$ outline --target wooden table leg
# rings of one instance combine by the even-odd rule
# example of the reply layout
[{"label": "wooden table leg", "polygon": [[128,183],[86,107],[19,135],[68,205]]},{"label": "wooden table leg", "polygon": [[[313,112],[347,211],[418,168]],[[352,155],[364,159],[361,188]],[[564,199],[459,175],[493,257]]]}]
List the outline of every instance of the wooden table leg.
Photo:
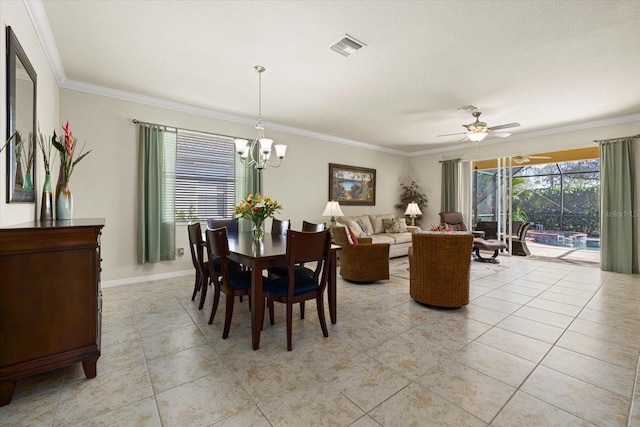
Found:
[{"label": "wooden table leg", "polygon": [[262,276],[262,265],[257,263],[253,267],[251,285],[251,298],[252,302],[251,317],[252,341],[252,346],[253,350],[258,350],[260,343],[260,337],[262,322],[264,314],[264,302]]},{"label": "wooden table leg", "polygon": [[337,261],[336,250],[330,250],[329,266],[328,289],[328,294],[330,317],[332,324],[336,324],[337,320],[337,277],[336,273],[337,265]]},{"label": "wooden table leg", "polygon": [[11,401],[15,390],[16,380],[8,380],[0,382],[0,406],[8,405]]}]

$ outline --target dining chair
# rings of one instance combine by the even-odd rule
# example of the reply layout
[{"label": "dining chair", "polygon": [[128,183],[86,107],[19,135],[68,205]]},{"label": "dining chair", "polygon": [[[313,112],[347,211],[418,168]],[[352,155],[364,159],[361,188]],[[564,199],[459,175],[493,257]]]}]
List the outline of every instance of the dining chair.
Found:
[{"label": "dining chair", "polygon": [[324,224],[317,224],[309,222],[303,220],[302,225],[302,231],[305,232],[317,232],[322,231],[326,228]]},{"label": "dining chair", "polygon": [[208,229],[215,229],[223,227],[227,227],[228,234],[238,233],[238,218],[207,218],[207,225]]},{"label": "dining chair", "polygon": [[[286,308],[287,347],[288,351],[292,351],[292,312],[293,304],[308,300],[315,299],[320,323],[324,337],[328,337],[328,331],[325,318],[323,297],[328,277],[328,263],[330,254],[331,236],[328,230],[316,232],[301,232],[291,230],[287,231],[287,241],[286,256],[289,272],[288,276],[277,279],[265,279],[263,287],[270,315],[270,324],[274,325],[274,301],[285,304]],[[296,267],[302,262],[317,262],[312,276],[295,274]]]},{"label": "dining chair", "polygon": [[[274,219],[272,225],[272,234],[277,234],[286,235],[288,230],[290,229],[290,220],[282,221]],[[287,277],[289,273],[288,267],[273,267],[268,269],[268,277],[272,279]],[[302,275],[313,276],[313,270],[307,268],[302,264],[296,266],[295,274]],[[300,318],[304,320],[305,308],[304,301],[300,303]],[[317,224],[305,223],[309,224],[315,228]],[[310,228],[312,227],[308,226],[306,227]]]},{"label": "dining chair", "polygon": [[274,218],[272,221],[271,234],[282,235],[286,235],[287,232],[290,228],[291,223],[290,220],[279,220]]},{"label": "dining chair", "polygon": [[199,309],[203,308],[204,303],[210,278],[209,269],[209,262],[204,262],[204,251],[201,228],[200,223],[196,222],[196,223],[188,225],[188,232],[191,256],[193,265],[195,269],[195,279],[194,288],[191,300],[193,301],[199,290],[201,293]]},{"label": "dining chair", "polygon": [[[206,244],[208,255],[211,259],[218,257],[219,261],[219,268],[212,263],[209,270],[211,282],[214,284],[214,300],[210,317],[208,323],[212,324],[216,313],[221,291],[226,295],[226,303],[225,320],[223,332],[223,340],[228,337],[231,322],[233,313],[235,296],[250,295],[251,285],[251,271],[244,270],[231,267],[231,260],[228,259],[229,251],[227,227],[206,230]],[[249,306],[251,309],[251,300],[249,299]]]}]

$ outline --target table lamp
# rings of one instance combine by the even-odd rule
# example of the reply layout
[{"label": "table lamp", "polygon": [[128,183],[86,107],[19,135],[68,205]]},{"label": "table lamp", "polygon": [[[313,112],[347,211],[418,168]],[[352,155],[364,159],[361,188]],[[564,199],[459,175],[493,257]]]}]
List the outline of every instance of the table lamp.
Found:
[{"label": "table lamp", "polygon": [[415,217],[418,215],[422,215],[422,213],[418,205],[414,202],[410,202],[407,207],[406,212],[405,210],[405,215],[409,215],[411,218],[411,226],[415,226]]},{"label": "table lamp", "polygon": [[323,217],[331,217],[331,226],[336,226],[336,216],[345,216],[341,209],[339,203],[336,201],[329,201],[326,205],[324,210],[322,214]]}]

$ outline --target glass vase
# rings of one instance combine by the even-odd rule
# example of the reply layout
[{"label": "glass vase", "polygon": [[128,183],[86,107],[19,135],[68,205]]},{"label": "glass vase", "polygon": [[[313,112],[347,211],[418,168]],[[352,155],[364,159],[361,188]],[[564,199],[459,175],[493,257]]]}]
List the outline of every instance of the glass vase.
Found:
[{"label": "glass vase", "polygon": [[68,184],[69,183],[64,183],[57,195],[56,208],[56,218],[59,220],[68,220],[72,219],[73,215],[73,196]]},{"label": "glass vase", "polygon": [[22,187],[24,191],[25,190],[28,191],[33,190],[33,186],[32,177],[30,172],[26,172],[24,175],[24,179]]},{"label": "glass vase", "polygon": [[15,171],[15,176],[14,187],[17,188],[22,188],[24,184],[24,177],[22,169],[22,165],[21,161],[18,157],[17,159]]},{"label": "glass vase", "polygon": [[58,178],[56,183],[54,204],[56,211],[56,219],[57,217],[57,205],[61,188],[66,185],[67,185],[65,178],[64,168],[62,164],[61,164],[59,168]]},{"label": "glass vase", "polygon": [[264,235],[264,223],[262,222],[254,222],[252,228],[253,237],[255,241],[260,241],[263,239]]},{"label": "glass vase", "polygon": [[46,174],[42,193],[41,206],[40,221],[49,221],[53,220],[53,198],[50,174]]}]

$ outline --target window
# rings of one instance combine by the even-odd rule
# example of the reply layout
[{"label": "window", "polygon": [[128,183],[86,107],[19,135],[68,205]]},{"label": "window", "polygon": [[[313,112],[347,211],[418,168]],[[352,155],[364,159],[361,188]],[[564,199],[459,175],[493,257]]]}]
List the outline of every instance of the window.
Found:
[{"label": "window", "polygon": [[175,199],[176,221],[203,221],[210,217],[225,218],[232,217],[236,191],[235,150],[233,138],[224,136],[182,130],[178,130],[177,143],[176,166]]}]

